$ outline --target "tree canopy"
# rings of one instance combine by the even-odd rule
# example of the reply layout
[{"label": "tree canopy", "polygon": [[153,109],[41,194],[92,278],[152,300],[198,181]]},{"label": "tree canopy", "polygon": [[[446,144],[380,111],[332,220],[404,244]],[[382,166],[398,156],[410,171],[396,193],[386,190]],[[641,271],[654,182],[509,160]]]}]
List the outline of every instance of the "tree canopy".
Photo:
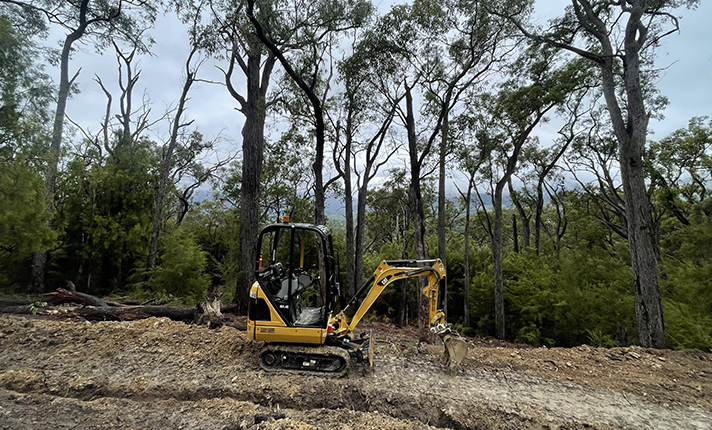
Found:
[{"label": "tree canopy", "polygon": [[[447,318],[463,333],[549,346],[640,344],[644,346],[712,349],[712,251],[712,201],[707,190],[712,180],[712,120],[701,114],[680,125],[665,119],[673,132],[659,137],[648,130],[651,118],[663,118],[668,101],[660,91],[655,52],[684,25],[676,14],[693,12],[699,1],[656,1],[597,2],[575,0],[548,23],[536,22],[536,4],[523,0],[411,1],[380,12],[370,1],[256,0],[198,0],[165,2],[76,0],[69,2],[0,0],[0,292],[16,294],[40,293],[72,283],[83,292],[194,304],[203,298],[209,286],[219,286],[245,312],[259,229],[288,215],[296,222],[325,223],[333,233],[345,295],[351,295],[383,259],[440,258],[447,262]],[[170,17],[185,44],[179,81],[144,87],[145,71],[168,50],[154,40],[155,21]],[[377,316],[401,324],[418,324],[424,313],[416,285],[404,282],[388,287],[374,306]],[[88,45],[99,54],[111,51],[112,74],[97,74],[91,82],[77,80],[88,52],[78,53]],[[83,90],[96,95],[101,109],[94,124],[66,114]],[[229,101],[203,111],[193,100],[208,89],[221,91]],[[207,127],[218,118],[227,118],[228,137]],[[63,35],[60,52],[46,39],[50,33]],[[172,100],[150,100],[168,88]]]}]

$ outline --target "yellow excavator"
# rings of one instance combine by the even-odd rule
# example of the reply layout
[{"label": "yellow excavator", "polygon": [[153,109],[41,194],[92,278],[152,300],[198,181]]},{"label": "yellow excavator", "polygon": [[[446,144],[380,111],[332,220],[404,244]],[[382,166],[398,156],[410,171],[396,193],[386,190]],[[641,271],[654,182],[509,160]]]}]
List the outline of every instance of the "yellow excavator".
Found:
[{"label": "yellow excavator", "polygon": [[439,260],[403,260],[383,261],[343,309],[337,312],[340,294],[331,234],[326,227],[290,222],[286,216],[283,223],[269,225],[261,231],[258,241],[258,257],[256,263],[256,280],[250,291],[247,329],[250,339],[266,342],[259,356],[260,366],[267,371],[287,371],[303,373],[341,375],[346,374],[354,361],[365,368],[373,365],[373,350],[370,337],[363,333],[359,336],[352,336],[358,324],[385,288],[394,281],[423,276],[428,276],[428,286],[422,291],[429,301],[430,330],[441,337],[445,345],[446,366],[452,371],[456,369],[467,353],[467,345],[446,322],[443,312],[438,309],[438,296],[440,280],[446,276],[444,264]]}]

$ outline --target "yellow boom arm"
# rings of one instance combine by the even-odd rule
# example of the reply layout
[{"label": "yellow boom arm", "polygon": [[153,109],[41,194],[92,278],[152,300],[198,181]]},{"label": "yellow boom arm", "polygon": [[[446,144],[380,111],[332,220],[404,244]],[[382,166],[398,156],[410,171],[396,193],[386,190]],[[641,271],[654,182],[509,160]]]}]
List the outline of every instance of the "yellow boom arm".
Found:
[{"label": "yellow boom arm", "polygon": [[[428,285],[421,291],[429,299],[429,319],[431,331],[439,334],[447,329],[444,313],[438,308],[439,281],[446,276],[445,266],[440,259],[436,260],[409,260],[383,261],[374,272],[370,278],[341,312],[330,319],[329,324],[330,328],[337,337],[343,337],[354,331],[358,324],[387,286],[393,281],[423,276],[428,276]],[[354,306],[359,306],[349,321],[347,311]],[[416,267],[401,267],[398,265],[432,264],[432,266]]]}]

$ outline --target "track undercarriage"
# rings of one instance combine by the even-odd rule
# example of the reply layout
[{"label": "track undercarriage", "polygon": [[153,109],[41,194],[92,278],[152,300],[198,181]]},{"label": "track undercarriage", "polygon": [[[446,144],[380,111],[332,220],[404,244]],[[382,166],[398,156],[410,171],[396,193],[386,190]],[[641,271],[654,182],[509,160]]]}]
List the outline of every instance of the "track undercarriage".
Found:
[{"label": "track undercarriage", "polygon": [[352,368],[360,367],[363,372],[372,366],[373,352],[369,338],[359,339],[360,343],[345,342],[353,347],[341,346],[306,346],[276,343],[264,345],[260,354],[260,364],[263,369],[270,372],[283,372],[339,376],[344,376]]}]

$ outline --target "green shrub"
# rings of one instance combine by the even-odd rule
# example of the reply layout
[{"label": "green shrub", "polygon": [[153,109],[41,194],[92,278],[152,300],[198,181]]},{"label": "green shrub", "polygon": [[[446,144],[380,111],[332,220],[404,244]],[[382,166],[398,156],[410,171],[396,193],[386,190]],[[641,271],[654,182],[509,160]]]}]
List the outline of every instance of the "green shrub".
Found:
[{"label": "green shrub", "polygon": [[663,300],[666,335],[669,347],[674,349],[693,348],[703,350],[708,352],[712,352],[712,316],[698,313],[689,305],[666,299]]},{"label": "green shrub", "polygon": [[206,255],[195,242],[192,236],[183,229],[178,229],[161,237],[159,254],[160,264],[154,270],[148,285],[155,292],[161,292],[182,298],[186,304],[195,304],[204,298],[209,282],[209,278],[205,273],[207,260]]}]

